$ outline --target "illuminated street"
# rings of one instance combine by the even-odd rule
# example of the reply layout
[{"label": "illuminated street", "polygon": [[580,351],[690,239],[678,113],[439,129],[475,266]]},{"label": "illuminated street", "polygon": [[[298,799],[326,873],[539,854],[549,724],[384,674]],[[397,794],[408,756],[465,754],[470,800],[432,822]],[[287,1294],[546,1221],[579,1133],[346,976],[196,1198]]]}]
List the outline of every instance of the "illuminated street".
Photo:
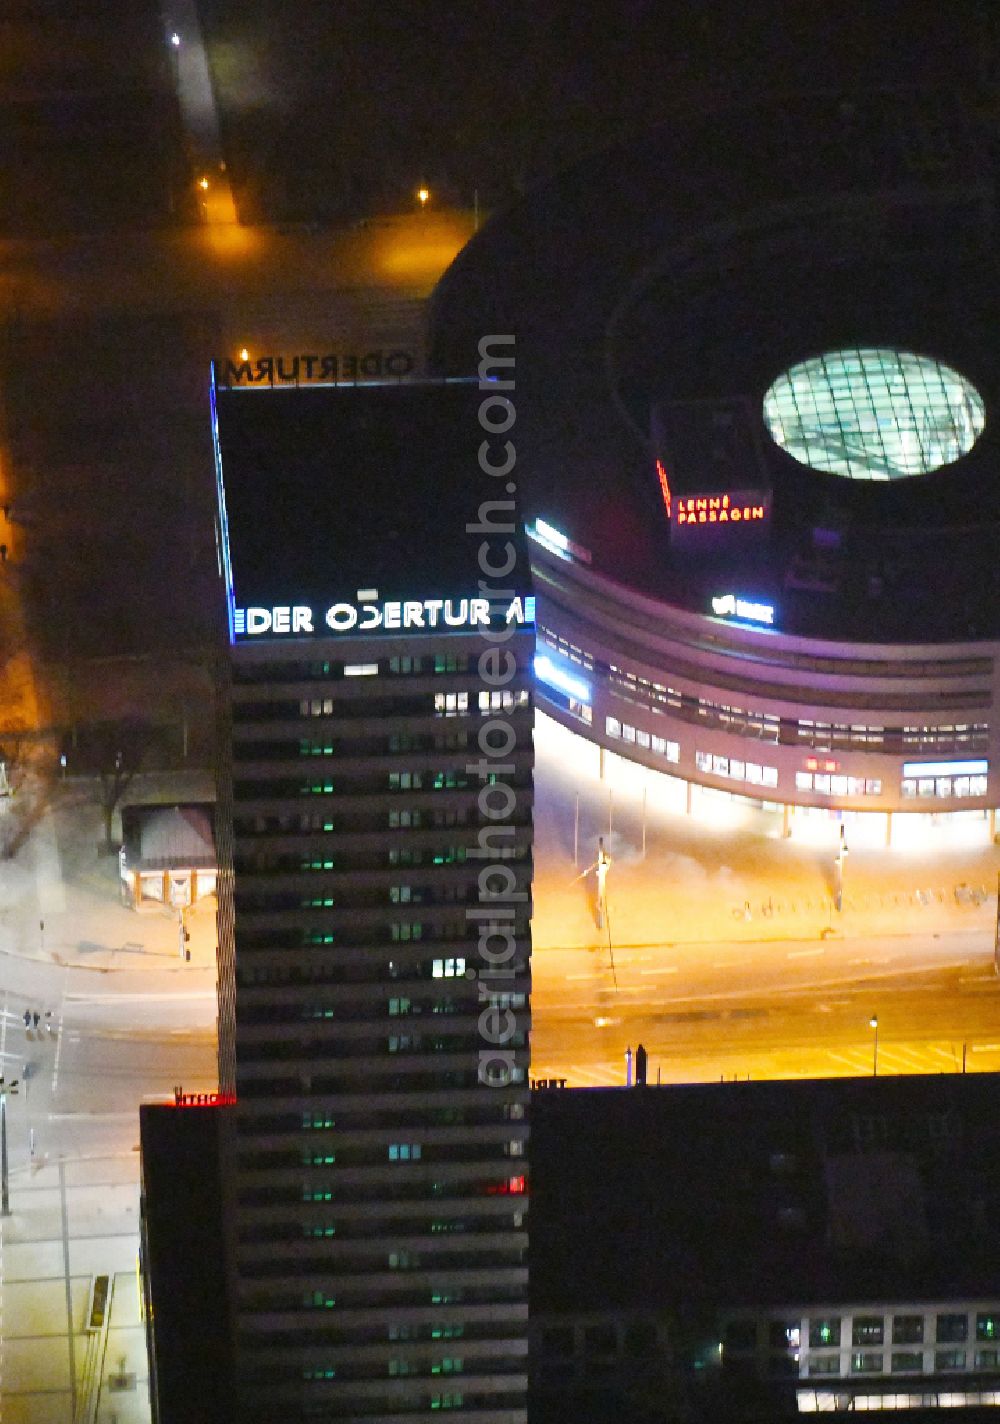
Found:
[{"label": "illuminated street", "polygon": [[[543,716],[537,724],[533,1070],[536,1078],[564,1077],[571,1086],[623,1084],[626,1049],[644,1043],[653,1081],[697,1081],[725,1076],[782,1077],[871,1073],[873,1067],[872,1014],[880,1020],[878,1071],[891,1073],[961,1071],[964,1044],[968,1071],[1000,1068],[993,947],[999,855],[987,842],[985,820],[962,828],[967,843],[916,850],[864,847],[872,828],[852,827],[856,847],[845,864],[843,913],[833,906],[837,823],[809,823],[789,841],[780,839],[780,816],[764,812],[740,812],[735,802],[708,801],[700,818],[662,810],[665,779],[608,757],[602,784],[596,752]],[[596,930],[594,873],[577,878],[595,859],[598,835],[603,835],[613,857],[608,879],[609,937]],[[577,792],[579,799],[578,869],[572,861]],[[646,785],[646,856],[642,854],[643,781]]]}]

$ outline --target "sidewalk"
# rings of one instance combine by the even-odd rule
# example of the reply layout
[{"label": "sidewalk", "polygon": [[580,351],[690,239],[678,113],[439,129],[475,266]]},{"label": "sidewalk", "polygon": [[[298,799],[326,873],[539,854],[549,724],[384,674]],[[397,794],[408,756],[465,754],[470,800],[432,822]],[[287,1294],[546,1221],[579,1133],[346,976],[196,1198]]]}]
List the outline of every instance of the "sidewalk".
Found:
[{"label": "sidewalk", "polygon": [[544,718],[536,736],[535,855],[533,943],[536,949],[594,944],[601,938],[596,923],[596,878],[592,870],[600,835],[611,857],[606,889],[614,942],[620,946],[728,941],[951,934],[992,935],[996,917],[1000,848],[988,844],[915,852],[855,846],[844,860],[842,911],[835,907],[837,843],[812,845],[774,835],[774,817],[752,811],[737,824],[721,816],[718,824],[661,810],[649,795],[644,809],[639,778],[630,785],[590,775],[579,759],[563,755],[562,730]]}]

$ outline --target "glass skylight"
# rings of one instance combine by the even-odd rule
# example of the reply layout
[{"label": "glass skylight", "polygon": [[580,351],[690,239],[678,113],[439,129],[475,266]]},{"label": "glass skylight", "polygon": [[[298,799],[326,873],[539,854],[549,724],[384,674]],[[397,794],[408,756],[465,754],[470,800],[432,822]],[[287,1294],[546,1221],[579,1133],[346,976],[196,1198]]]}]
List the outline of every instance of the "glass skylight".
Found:
[{"label": "glass skylight", "polygon": [[883,348],[856,348],[824,354],[793,366],[773,383],[764,397],[763,416],[773,440],[803,465],[857,480],[894,480],[924,474],[954,462],[970,450],[985,427],[984,403],[975,388],[954,370],[929,357]]}]

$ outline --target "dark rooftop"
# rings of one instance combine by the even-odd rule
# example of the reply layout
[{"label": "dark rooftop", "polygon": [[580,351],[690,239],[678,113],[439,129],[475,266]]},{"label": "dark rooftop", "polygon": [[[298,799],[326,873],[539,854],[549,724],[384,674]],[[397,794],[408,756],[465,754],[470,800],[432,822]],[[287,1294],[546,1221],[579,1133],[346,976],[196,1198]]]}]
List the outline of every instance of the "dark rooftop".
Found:
[{"label": "dark rooftop", "polygon": [[267,391],[220,391],[217,396],[222,466],[236,606],[265,606],[355,599],[359,589],[375,588],[381,599],[466,596],[475,591],[481,574],[476,558],[481,536],[466,533],[483,500],[499,496],[476,462],[483,433],[477,413],[482,398],[475,383],[435,382]]}]

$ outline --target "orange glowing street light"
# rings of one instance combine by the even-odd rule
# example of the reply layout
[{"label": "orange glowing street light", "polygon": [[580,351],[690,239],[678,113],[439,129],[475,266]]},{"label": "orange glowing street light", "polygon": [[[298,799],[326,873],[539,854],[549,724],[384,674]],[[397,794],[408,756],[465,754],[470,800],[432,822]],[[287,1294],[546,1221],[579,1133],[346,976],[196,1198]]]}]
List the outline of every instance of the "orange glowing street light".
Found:
[{"label": "orange glowing street light", "polygon": [[429,190],[425,187],[418,188],[417,196],[422,208],[426,206],[430,196]]},{"label": "orange glowing street light", "polygon": [[241,347],[239,354],[239,359],[243,362],[249,361],[249,350],[245,347]]},{"label": "orange glowing street light", "polygon": [[198,181],[198,185],[204,192],[209,188],[209,180],[207,176],[203,176]]}]

